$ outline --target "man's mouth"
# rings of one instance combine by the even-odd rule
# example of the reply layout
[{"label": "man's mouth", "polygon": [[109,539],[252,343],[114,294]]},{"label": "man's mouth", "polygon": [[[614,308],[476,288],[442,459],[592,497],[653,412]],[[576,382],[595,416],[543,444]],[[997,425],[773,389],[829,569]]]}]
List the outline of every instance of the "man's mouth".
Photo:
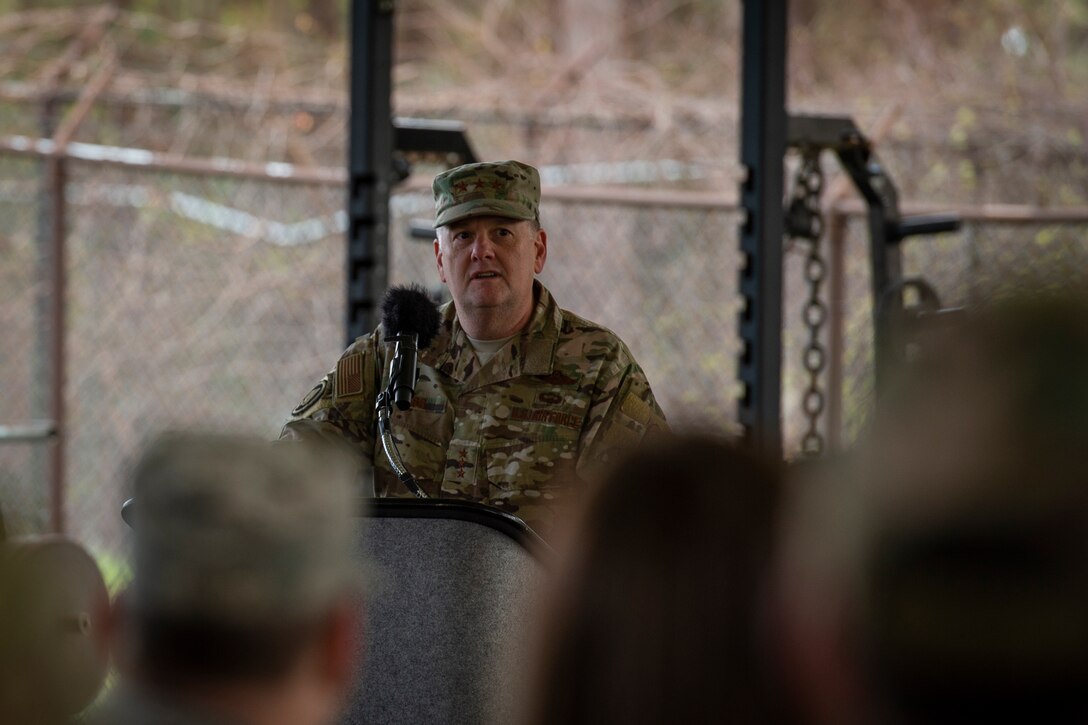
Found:
[{"label": "man's mouth", "polygon": [[481,272],[472,275],[471,280],[483,279],[489,279],[498,278],[499,274],[496,272]]}]

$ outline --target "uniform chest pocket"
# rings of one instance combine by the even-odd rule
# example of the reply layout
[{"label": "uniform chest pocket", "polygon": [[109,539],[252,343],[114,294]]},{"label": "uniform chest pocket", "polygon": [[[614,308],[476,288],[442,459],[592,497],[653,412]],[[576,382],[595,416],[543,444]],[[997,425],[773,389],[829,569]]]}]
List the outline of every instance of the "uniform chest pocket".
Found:
[{"label": "uniform chest pocket", "polygon": [[574,473],[577,456],[578,438],[576,432],[553,426],[527,426],[516,438],[488,440],[484,444],[482,461],[489,499],[497,501],[513,498],[553,498],[557,488],[566,484]]}]

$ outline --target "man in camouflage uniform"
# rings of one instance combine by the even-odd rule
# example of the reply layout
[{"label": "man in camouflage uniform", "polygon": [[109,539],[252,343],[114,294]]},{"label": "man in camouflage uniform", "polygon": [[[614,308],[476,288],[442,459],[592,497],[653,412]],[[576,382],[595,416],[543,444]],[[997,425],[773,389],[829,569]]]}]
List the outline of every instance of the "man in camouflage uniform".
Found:
[{"label": "man in camouflage uniform", "polygon": [[190,723],[317,724],[333,721],[344,702],[355,675],[361,588],[353,462],[317,443],[285,445],[239,436],[176,434],[159,439],[142,457],[134,479],[134,581],[116,605],[114,641],[121,681],[86,719],[92,725],[186,725]]},{"label": "man in camouflage uniform", "polygon": [[[439,174],[432,183],[436,207],[434,249],[439,277],[450,289],[453,302],[443,307],[439,336],[419,355],[421,372],[410,410],[392,415],[394,436],[405,465],[428,495],[480,501],[516,514],[539,531],[546,529],[569,486],[619,449],[636,445],[647,432],[667,426],[644,374],[624,343],[613,332],[560,308],[548,290],[534,276],[545,267],[548,237],[539,224],[540,182],[536,168],[514,161],[465,165]],[[284,428],[285,437],[303,437],[313,430],[351,441],[363,461],[374,465],[377,495],[406,495],[384,455],[376,434],[375,398],[386,387],[391,346],[383,338],[392,332],[380,328],[352,343],[331,372],[303,399]]]}]

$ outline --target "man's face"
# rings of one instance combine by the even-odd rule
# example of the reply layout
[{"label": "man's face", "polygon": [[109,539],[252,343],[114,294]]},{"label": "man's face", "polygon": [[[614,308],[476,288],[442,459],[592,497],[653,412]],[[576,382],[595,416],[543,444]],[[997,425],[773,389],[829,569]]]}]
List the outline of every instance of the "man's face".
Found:
[{"label": "man's face", "polygon": [[476,337],[482,332],[499,336],[514,334],[530,318],[533,304],[532,287],[534,275],[543,269],[547,252],[545,232],[532,222],[492,216],[467,218],[439,228],[434,245],[439,277],[448,286],[463,323],[476,319],[484,325],[474,330],[468,329],[470,335]]}]

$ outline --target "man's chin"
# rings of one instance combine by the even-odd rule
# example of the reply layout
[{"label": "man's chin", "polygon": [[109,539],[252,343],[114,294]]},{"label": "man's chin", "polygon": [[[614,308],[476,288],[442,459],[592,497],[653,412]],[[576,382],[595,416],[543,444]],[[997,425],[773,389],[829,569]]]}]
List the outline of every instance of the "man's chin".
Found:
[{"label": "man's chin", "polygon": [[502,307],[509,303],[509,295],[499,291],[493,291],[476,290],[469,293],[466,297],[467,306],[481,310]]}]

